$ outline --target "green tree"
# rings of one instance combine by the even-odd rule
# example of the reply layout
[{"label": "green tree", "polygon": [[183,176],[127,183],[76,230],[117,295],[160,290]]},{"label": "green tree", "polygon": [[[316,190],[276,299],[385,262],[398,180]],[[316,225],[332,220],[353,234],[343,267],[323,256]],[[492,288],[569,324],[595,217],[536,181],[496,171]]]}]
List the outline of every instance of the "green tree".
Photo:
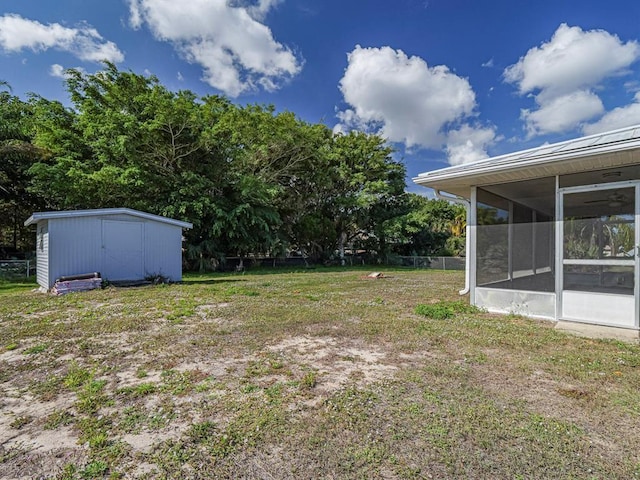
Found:
[{"label": "green tree", "polygon": [[[39,209],[42,203],[40,198],[28,191],[29,183],[28,169],[41,158],[42,152],[32,142],[32,110],[30,104],[14,96],[8,91],[1,91],[0,96],[0,245],[11,246],[13,250],[24,250],[31,246],[33,242],[29,233],[22,225],[25,219],[35,210]],[[9,88],[5,82],[4,86]]]},{"label": "green tree", "polygon": [[209,125],[231,106],[226,99],[211,97],[201,102],[190,91],[170,92],[160,84],[156,78],[118,71],[114,65],[107,64],[105,70],[89,76],[78,71],[69,71],[68,87],[75,109],[71,110],[43,99],[38,100],[39,112],[37,142],[50,151],[50,158],[32,167],[33,191],[48,192],[51,205],[56,208],[95,208],[124,206],[191,221],[195,227],[187,233],[191,256],[203,265],[220,252],[220,246],[213,240],[216,230],[215,223],[223,214],[224,199],[223,190],[226,185],[226,159],[220,145],[207,134]]},{"label": "green tree", "polygon": [[394,215],[394,205],[403,194],[405,171],[403,164],[394,160],[391,155],[392,150],[381,137],[357,132],[351,132],[345,135],[339,134],[334,136],[329,155],[329,169],[330,181],[328,190],[323,193],[323,214],[333,222],[335,237],[334,247],[338,252],[339,259],[344,264],[344,249],[354,241],[364,242],[373,238],[377,238],[379,245],[384,245],[383,229],[377,227]]},{"label": "green tree", "polygon": [[464,242],[464,235],[458,234],[460,219],[465,216],[464,208],[460,205],[441,200],[432,200],[416,194],[408,194],[407,203],[407,213],[392,219],[386,225],[389,237],[393,239],[395,253],[403,255],[456,255],[462,253]]},{"label": "green tree", "polygon": [[198,97],[189,91],[171,92],[155,78],[121,71],[108,62],[102,71],[89,75],[70,69],[67,83],[73,109],[35,96],[30,103],[34,120],[34,143],[47,153],[28,170],[32,176],[29,191],[46,199],[49,208],[95,208],[125,206],[192,222],[195,228],[185,233],[187,257],[194,268],[211,268],[229,255],[278,254],[290,249],[301,250],[317,258],[327,258],[337,250],[343,258],[346,246],[360,244],[383,255],[388,249],[386,222],[404,211],[404,166],[391,158],[392,151],[381,137],[359,133],[334,135],[325,125],[304,123],[291,112],[276,112],[274,107],[254,105],[240,107],[219,96]]}]

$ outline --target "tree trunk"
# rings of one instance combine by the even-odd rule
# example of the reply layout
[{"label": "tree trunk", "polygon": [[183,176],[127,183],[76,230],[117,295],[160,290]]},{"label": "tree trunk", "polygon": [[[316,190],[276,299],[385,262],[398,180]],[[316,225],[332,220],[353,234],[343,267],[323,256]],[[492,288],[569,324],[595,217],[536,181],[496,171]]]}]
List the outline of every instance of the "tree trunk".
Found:
[{"label": "tree trunk", "polygon": [[341,232],[338,239],[338,249],[341,267],[345,265],[345,245],[347,240],[347,236],[346,232]]},{"label": "tree trunk", "polygon": [[18,204],[14,205],[13,220],[13,248],[15,252],[17,250],[18,236]]}]

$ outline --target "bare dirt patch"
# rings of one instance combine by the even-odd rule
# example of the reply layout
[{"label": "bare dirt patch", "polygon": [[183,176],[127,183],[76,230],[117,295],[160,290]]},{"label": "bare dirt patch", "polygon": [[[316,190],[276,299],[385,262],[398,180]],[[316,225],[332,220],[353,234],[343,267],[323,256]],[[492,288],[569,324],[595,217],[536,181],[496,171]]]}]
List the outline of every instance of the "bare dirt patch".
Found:
[{"label": "bare dirt patch", "polygon": [[330,337],[317,338],[305,336],[298,336],[283,340],[277,344],[267,347],[268,351],[283,354],[290,358],[298,364],[311,366],[320,374],[317,389],[325,393],[334,392],[346,384],[355,380],[367,384],[392,376],[399,367],[386,361],[387,353],[381,349],[371,347],[359,346],[350,341],[341,341],[336,338]]}]

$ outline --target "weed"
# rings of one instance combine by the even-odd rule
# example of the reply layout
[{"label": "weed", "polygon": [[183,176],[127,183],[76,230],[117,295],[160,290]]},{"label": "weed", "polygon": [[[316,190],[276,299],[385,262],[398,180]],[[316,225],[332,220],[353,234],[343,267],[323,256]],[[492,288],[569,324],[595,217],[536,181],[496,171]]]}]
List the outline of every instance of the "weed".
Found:
[{"label": "weed", "polygon": [[89,414],[93,414],[103,407],[112,404],[112,402],[104,393],[104,388],[107,382],[106,380],[91,380],[84,384],[83,388],[77,392],[78,398],[75,405],[78,412]]},{"label": "weed", "polygon": [[268,399],[269,403],[276,404],[280,404],[282,400],[283,390],[283,385],[280,383],[275,383],[265,389],[265,393]]},{"label": "weed", "polygon": [[43,352],[47,350],[48,346],[47,344],[39,344],[32,347],[25,349],[23,353],[27,355],[38,354]]},{"label": "weed", "polygon": [[35,381],[30,385],[29,390],[40,399],[44,401],[49,401],[55,398],[59,394],[62,389],[63,383],[63,377],[53,375],[43,381]]},{"label": "weed", "polygon": [[245,384],[241,386],[240,391],[245,394],[249,394],[256,391],[260,390],[260,386],[253,384]]},{"label": "weed", "polygon": [[71,463],[67,464],[66,463],[62,470],[60,477],[59,475],[60,480],[75,480],[77,477],[78,472],[78,468],[75,464]]},{"label": "weed", "polygon": [[44,430],[52,430],[56,429],[61,426],[69,425],[74,422],[74,417],[70,412],[64,411],[56,410],[49,415],[46,420],[43,426]]},{"label": "weed", "polygon": [[64,385],[68,388],[72,389],[76,389],[80,387],[91,378],[92,374],[87,370],[78,366],[77,362],[73,362],[70,367],[68,373],[64,376],[63,381]]},{"label": "weed", "polygon": [[434,304],[418,304],[415,309],[415,313],[436,320],[442,320],[450,318],[457,314],[476,314],[481,311],[476,307],[460,301],[453,302],[449,301],[444,302],[442,301]]},{"label": "weed", "polygon": [[161,391],[168,392],[175,395],[184,395],[190,392],[194,387],[194,380],[199,380],[200,375],[194,372],[182,372],[170,369],[162,372],[161,376],[164,384],[160,387]]},{"label": "weed", "polygon": [[101,449],[107,446],[109,442],[107,434],[103,432],[99,432],[94,435],[88,438],[87,443],[91,449]]},{"label": "weed", "polygon": [[424,304],[420,304],[416,306],[415,311],[418,314],[429,318],[439,320],[443,320],[451,317],[455,315],[455,311],[450,305],[436,304],[432,305]]},{"label": "weed", "polygon": [[150,282],[155,285],[166,284],[170,283],[170,278],[160,273],[156,273],[152,274],[149,274],[145,276],[145,280]]},{"label": "weed", "polygon": [[109,472],[109,467],[107,463],[103,461],[98,460],[88,463],[83,469],[80,473],[81,478],[86,479],[93,479],[102,478]]},{"label": "weed", "polygon": [[214,423],[209,421],[204,422],[195,424],[192,424],[189,430],[187,435],[193,440],[197,443],[201,443],[210,442],[215,436],[216,432],[216,428]]},{"label": "weed", "polygon": [[169,423],[175,419],[177,415],[174,406],[171,404],[165,403],[159,407],[156,411],[149,414],[147,422],[149,429],[153,430],[157,430],[166,427]]},{"label": "weed", "polygon": [[240,295],[244,296],[251,297],[259,296],[259,292],[255,290],[249,289],[239,286],[230,286],[223,292],[228,295]]},{"label": "weed", "polygon": [[195,392],[199,393],[203,393],[208,391],[212,388],[212,384],[215,379],[212,377],[208,377],[210,378],[206,378],[201,382],[195,385]]},{"label": "weed", "polygon": [[91,439],[96,438],[106,433],[108,429],[112,424],[111,418],[105,417],[85,417],[78,420],[76,423],[80,433],[79,438],[79,443],[88,443]]},{"label": "weed", "polygon": [[156,385],[152,383],[144,383],[137,385],[133,386],[125,387],[118,389],[116,393],[124,396],[130,398],[139,398],[155,393],[157,389]]},{"label": "weed", "polygon": [[285,365],[281,356],[275,354],[271,354],[264,358],[249,361],[245,370],[245,377],[249,378],[254,377],[259,377],[274,374],[281,373]]},{"label": "weed", "polygon": [[172,307],[172,311],[166,317],[169,322],[173,324],[180,324],[184,323],[184,319],[195,315],[196,309],[196,303],[190,300],[184,299],[179,299],[177,303]]},{"label": "weed", "polygon": [[570,398],[576,399],[587,398],[591,396],[590,393],[582,389],[576,388],[558,388],[558,393],[563,396]]},{"label": "weed", "polygon": [[28,415],[23,415],[21,416],[17,416],[9,423],[10,427],[16,429],[20,429],[24,426],[32,422],[33,421],[33,417]]},{"label": "weed", "polygon": [[8,351],[16,350],[19,347],[19,343],[10,343],[6,345],[5,346],[5,350]]},{"label": "weed", "polygon": [[300,388],[306,390],[314,388],[317,384],[317,375],[315,371],[307,371],[303,376],[300,382]]}]

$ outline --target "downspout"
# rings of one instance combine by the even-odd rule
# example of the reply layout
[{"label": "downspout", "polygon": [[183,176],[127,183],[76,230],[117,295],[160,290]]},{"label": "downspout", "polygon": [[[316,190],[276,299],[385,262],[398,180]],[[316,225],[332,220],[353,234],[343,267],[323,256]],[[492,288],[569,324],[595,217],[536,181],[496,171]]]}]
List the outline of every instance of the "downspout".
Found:
[{"label": "downspout", "polygon": [[436,197],[439,199],[456,203],[461,204],[465,206],[465,238],[466,245],[465,248],[465,284],[464,289],[459,291],[459,295],[464,295],[469,293],[470,287],[470,238],[468,221],[470,217],[471,202],[463,197],[444,195],[438,190],[434,189]]}]

